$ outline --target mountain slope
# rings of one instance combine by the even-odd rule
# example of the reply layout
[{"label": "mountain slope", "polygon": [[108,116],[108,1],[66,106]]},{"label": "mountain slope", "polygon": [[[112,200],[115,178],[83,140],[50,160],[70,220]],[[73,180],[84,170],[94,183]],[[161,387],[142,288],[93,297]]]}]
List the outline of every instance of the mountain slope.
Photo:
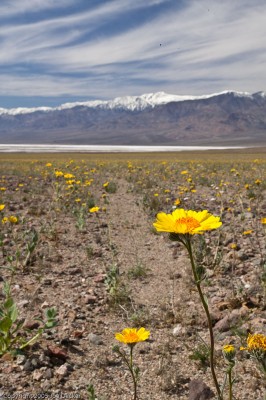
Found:
[{"label": "mountain slope", "polygon": [[54,108],[47,107],[28,109],[0,109],[0,143],[14,143],[105,144],[121,144],[150,145],[155,144],[181,145],[220,144],[224,143],[239,144],[257,144],[266,143],[266,96],[264,92],[254,94],[234,92],[224,92],[217,94],[202,96],[183,96],[171,95],[162,92],[153,94],[120,98],[109,101],[97,101],[82,103],[70,103]]}]

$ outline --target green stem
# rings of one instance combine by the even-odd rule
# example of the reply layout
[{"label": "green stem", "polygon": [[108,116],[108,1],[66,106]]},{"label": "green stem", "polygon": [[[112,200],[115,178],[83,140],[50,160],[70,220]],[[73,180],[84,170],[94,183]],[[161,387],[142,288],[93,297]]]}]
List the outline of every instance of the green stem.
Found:
[{"label": "green stem", "polygon": [[190,238],[191,237],[188,237],[186,243],[186,247],[188,251],[192,268],[194,278],[197,289],[204,309],[207,317],[210,339],[210,366],[213,379],[216,389],[218,396],[218,400],[223,400],[222,394],[218,383],[214,367],[214,336],[212,326],[212,322],[210,314],[208,307],[208,305],[205,299],[200,285],[200,281],[197,273],[195,264],[193,254]]},{"label": "green stem", "polygon": [[137,382],[133,367],[133,347],[135,346],[131,345],[130,346],[130,365],[129,363],[130,368],[129,369],[132,376],[134,387],[134,398],[132,399],[137,400]]},{"label": "green stem", "polygon": [[232,389],[233,385],[232,380],[232,367],[229,367],[228,372],[229,388],[229,400],[232,400],[233,398]]}]

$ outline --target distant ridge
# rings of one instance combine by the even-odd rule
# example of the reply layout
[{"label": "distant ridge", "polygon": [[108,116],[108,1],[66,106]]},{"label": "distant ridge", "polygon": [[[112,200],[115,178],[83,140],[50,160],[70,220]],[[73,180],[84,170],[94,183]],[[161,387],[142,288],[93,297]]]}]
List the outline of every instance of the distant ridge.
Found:
[{"label": "distant ridge", "polygon": [[223,91],[224,92],[199,96],[177,95],[162,92],[145,94],[138,96],[131,96],[119,97],[112,100],[97,100],[84,102],[66,103],[56,107],[15,108],[11,109],[0,108],[0,143],[30,143],[34,144],[49,143],[67,144],[146,145],[217,145],[228,144],[235,145],[258,144],[266,144],[266,93],[262,91],[252,94],[247,92]]}]

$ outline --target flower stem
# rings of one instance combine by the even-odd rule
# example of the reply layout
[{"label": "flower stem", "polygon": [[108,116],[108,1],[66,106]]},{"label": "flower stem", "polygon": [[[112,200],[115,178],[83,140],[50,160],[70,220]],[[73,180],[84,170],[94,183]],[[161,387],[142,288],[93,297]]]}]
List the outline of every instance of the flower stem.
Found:
[{"label": "flower stem", "polygon": [[134,396],[133,400],[137,400],[137,380],[134,372],[133,363],[133,345],[131,345],[130,348],[130,365],[129,363],[130,368],[129,369],[132,376],[134,387]]},{"label": "flower stem", "polygon": [[214,367],[214,337],[211,318],[207,302],[204,297],[204,295],[201,288],[200,281],[199,277],[198,276],[194,259],[193,254],[190,238],[191,237],[188,237],[186,243],[186,247],[188,251],[191,264],[194,278],[197,289],[204,309],[207,317],[210,339],[210,366],[213,379],[216,389],[218,396],[218,400],[223,400],[223,398],[216,375]]},{"label": "flower stem", "polygon": [[233,385],[232,380],[232,367],[229,367],[228,372],[229,393],[229,400],[232,400],[233,398],[232,389]]}]

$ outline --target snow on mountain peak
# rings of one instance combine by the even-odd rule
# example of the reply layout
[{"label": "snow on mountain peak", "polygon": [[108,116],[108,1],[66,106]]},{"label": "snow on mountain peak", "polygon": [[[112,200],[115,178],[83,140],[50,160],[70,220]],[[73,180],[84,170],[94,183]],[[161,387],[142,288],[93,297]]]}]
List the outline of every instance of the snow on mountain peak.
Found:
[{"label": "snow on mountain peak", "polygon": [[153,108],[158,105],[166,104],[172,102],[199,100],[207,99],[216,96],[228,94],[232,94],[237,97],[248,97],[252,99],[257,96],[265,98],[266,94],[265,92],[258,92],[254,94],[251,94],[247,92],[240,92],[227,90],[219,93],[215,93],[207,95],[196,96],[186,95],[180,95],[168,94],[164,92],[148,93],[138,96],[127,96],[114,98],[113,100],[97,100],[82,102],[65,103],[57,107],[47,107],[25,108],[20,107],[10,109],[0,108],[0,115],[12,115],[27,114],[35,112],[41,112],[56,111],[74,108],[78,106],[91,108],[112,109],[117,109],[135,111],[140,111],[146,108]]}]

